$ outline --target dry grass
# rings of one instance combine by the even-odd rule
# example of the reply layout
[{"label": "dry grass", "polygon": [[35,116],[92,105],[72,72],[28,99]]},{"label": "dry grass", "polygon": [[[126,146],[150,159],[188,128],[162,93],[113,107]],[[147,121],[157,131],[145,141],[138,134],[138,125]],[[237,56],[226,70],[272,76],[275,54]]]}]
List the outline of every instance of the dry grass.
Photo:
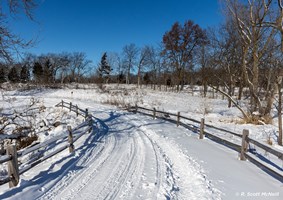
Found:
[{"label": "dry grass", "polygon": [[249,115],[248,118],[246,118],[239,120],[239,124],[246,124],[261,125],[272,124],[273,122],[272,117],[270,116],[265,116],[253,115]]},{"label": "dry grass", "polygon": [[26,147],[30,146],[33,142],[38,140],[38,136],[34,134],[34,135],[19,139],[18,141],[17,139],[17,150],[19,150]]},{"label": "dry grass", "polygon": [[272,145],[273,145],[273,142],[270,137],[267,139],[267,144]]}]

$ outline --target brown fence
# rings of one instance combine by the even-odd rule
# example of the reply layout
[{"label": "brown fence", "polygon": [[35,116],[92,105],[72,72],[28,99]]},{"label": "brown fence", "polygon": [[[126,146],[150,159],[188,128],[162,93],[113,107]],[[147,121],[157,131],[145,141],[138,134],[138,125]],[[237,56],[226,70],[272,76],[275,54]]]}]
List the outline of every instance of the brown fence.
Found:
[{"label": "brown fence", "polygon": [[[70,103],[64,102],[63,100],[55,106],[68,108],[69,110],[77,113],[77,116],[80,115],[85,117],[85,121],[78,126],[72,129],[71,126],[67,126],[67,130],[63,133],[39,144],[21,150],[17,152],[15,145],[11,145],[7,146],[6,151],[6,155],[0,157],[0,165],[7,162],[8,170],[8,176],[4,177],[5,178],[0,179],[0,185],[2,185],[9,182],[9,186],[13,187],[17,185],[19,181],[20,175],[49,158],[59,153],[68,148],[71,154],[74,150],[74,144],[80,137],[86,133],[91,133],[93,129],[93,117],[89,114],[87,109],[85,110],[80,109],[77,105],[75,106]],[[46,147],[55,142],[56,142],[55,150],[50,153],[46,154],[42,154],[38,157],[32,160],[27,163],[22,163],[21,167],[18,164],[18,158],[32,153]]]},{"label": "brown fence", "polygon": [[[206,137],[218,143],[226,146],[240,153],[239,154],[240,160],[245,160],[247,159],[278,180],[283,183],[283,168],[278,166],[274,163],[268,162],[268,158],[262,159],[258,157],[250,146],[252,144],[263,150],[268,153],[272,154],[283,162],[283,152],[273,148],[272,147],[255,140],[249,137],[249,131],[244,129],[242,134],[236,133],[222,128],[216,127],[212,125],[206,124],[204,119],[201,119],[200,121],[190,118],[181,115],[180,112],[175,113],[171,113],[157,110],[155,108],[151,109],[137,106],[131,107],[128,110],[135,113],[140,113],[155,118],[159,118],[174,123],[178,126],[180,125],[199,134],[199,138],[202,139]],[[233,135],[235,139],[238,138],[237,142],[231,141],[212,132],[217,132]],[[206,129],[210,129],[212,131],[207,131]]]}]

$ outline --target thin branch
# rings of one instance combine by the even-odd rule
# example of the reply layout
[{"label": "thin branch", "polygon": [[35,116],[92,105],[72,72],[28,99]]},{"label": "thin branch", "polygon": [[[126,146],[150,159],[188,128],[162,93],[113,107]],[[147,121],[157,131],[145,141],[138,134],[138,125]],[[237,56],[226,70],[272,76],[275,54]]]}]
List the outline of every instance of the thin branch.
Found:
[{"label": "thin branch", "polygon": [[211,85],[209,85],[211,88],[217,91],[218,91],[229,99],[230,99],[233,104],[234,104],[236,108],[238,108],[243,115],[245,119],[249,119],[248,115],[238,104],[229,94]]}]

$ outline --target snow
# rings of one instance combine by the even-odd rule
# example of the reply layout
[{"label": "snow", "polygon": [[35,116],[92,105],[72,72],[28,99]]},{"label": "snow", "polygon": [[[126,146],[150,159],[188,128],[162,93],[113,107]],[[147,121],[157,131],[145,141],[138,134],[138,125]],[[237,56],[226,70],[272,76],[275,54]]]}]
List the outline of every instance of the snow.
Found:
[{"label": "snow", "polygon": [[[193,96],[187,92],[178,93],[174,92],[154,91],[148,88],[137,89],[133,86],[125,86],[107,85],[104,93],[96,85],[84,85],[70,86],[63,89],[43,89],[22,91],[18,90],[2,91],[2,98],[1,103],[6,113],[12,113],[12,108],[20,109],[29,102],[30,98],[40,99],[41,103],[48,108],[38,119],[44,119],[64,113],[62,119],[67,123],[41,134],[38,139],[42,142],[59,135],[66,130],[67,125],[74,127],[83,122],[83,117],[76,118],[75,114],[69,113],[67,109],[53,107],[62,100],[69,101],[83,109],[88,108],[95,119],[95,131],[103,136],[98,139],[92,133],[83,135],[75,144],[75,152],[70,155],[67,149],[47,160],[21,175],[19,186],[9,189],[7,184],[0,186],[0,199],[190,199],[283,199],[283,184],[248,161],[240,161],[238,153],[224,146],[207,139],[199,140],[197,134],[185,128],[169,122],[139,114],[130,113],[124,110],[122,106],[138,104],[140,106],[176,113],[180,111],[182,115],[199,120],[204,116],[207,123],[241,134],[242,130],[246,128],[250,130],[250,136],[266,144],[267,135],[271,136],[274,148],[283,149],[274,143],[277,135],[273,135],[276,129],[276,125],[257,126],[246,124],[239,124],[241,113],[234,107],[228,109],[226,101],[219,98],[201,98],[197,91]],[[283,161],[277,158],[276,163],[283,166]],[[237,139],[226,136],[231,140]],[[6,99],[14,99],[10,102]],[[4,164],[0,167],[5,168]]]}]

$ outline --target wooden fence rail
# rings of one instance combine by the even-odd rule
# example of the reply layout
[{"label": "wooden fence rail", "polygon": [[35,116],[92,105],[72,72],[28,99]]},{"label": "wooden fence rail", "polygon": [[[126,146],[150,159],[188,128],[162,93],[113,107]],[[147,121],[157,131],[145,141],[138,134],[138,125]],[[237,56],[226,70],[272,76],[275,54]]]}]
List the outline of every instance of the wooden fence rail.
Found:
[{"label": "wooden fence rail", "polygon": [[[49,158],[59,153],[68,148],[70,149],[70,154],[75,150],[74,143],[86,133],[92,132],[93,128],[93,117],[89,114],[87,108],[86,110],[80,109],[77,105],[75,106],[71,103],[64,102],[63,100],[55,106],[59,107],[70,109],[69,110],[77,113],[77,117],[79,115],[85,117],[85,121],[73,129],[68,125],[68,131],[54,137],[39,144],[21,150],[17,152],[15,149],[15,145],[8,146],[6,151],[8,155],[0,156],[0,164],[8,162],[8,176],[0,179],[0,185],[2,185],[9,182],[9,186],[13,187],[17,185],[19,181],[19,176]],[[57,141],[56,146],[58,147],[53,151],[45,155],[43,154],[28,163],[24,163],[18,167],[18,158],[47,147],[56,141]],[[80,129],[85,128],[84,131]],[[71,139],[69,138],[71,134]]]},{"label": "wooden fence rail", "polygon": [[[214,125],[204,124],[204,119],[201,119],[201,121],[180,115],[180,112],[175,113],[171,113],[163,111],[156,110],[155,108],[151,109],[142,107],[136,105],[127,109],[132,112],[139,113],[156,118],[160,118],[176,124],[182,126],[200,134],[200,139],[206,137],[218,143],[226,146],[238,152],[241,160],[245,160],[246,158],[259,167],[283,183],[283,169],[281,168],[279,169],[274,167],[268,163],[262,161],[254,155],[252,153],[251,149],[249,149],[250,143],[251,143],[269,153],[277,157],[283,161],[283,152],[266,145],[253,139],[248,136],[248,130],[244,130],[242,134],[237,133],[221,128],[213,126]],[[232,142],[218,135],[209,132],[205,130],[205,127],[214,130],[220,131],[237,137],[238,139],[238,143]],[[184,120],[188,121],[188,123],[185,123]],[[183,121],[180,120],[183,119]]]},{"label": "wooden fence rail", "polygon": [[77,105],[73,105],[72,102],[69,103],[62,100],[61,102],[54,106],[59,107],[60,107],[69,109],[70,113],[72,111],[76,113],[78,117],[79,114],[80,115],[86,118],[88,117],[88,109],[82,110],[84,109],[79,108]]}]

